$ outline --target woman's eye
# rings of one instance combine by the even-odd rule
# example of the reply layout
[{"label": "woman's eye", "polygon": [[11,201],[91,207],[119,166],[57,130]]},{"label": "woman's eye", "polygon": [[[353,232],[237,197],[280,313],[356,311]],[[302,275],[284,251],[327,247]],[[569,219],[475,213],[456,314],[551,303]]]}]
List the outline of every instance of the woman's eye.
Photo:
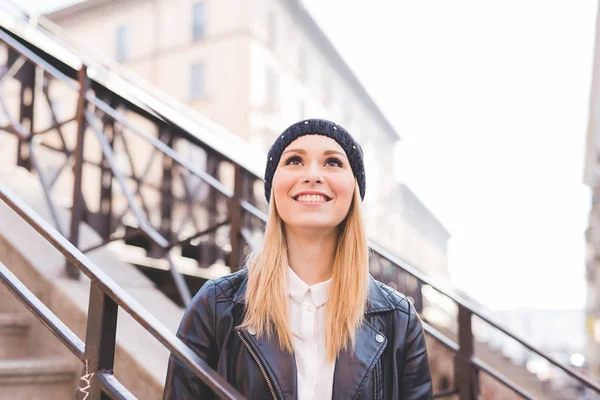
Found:
[{"label": "woman's eye", "polygon": [[342,163],[340,160],[334,157],[330,157],[332,158],[327,159],[326,164],[329,165],[333,166],[342,167],[343,164]]},{"label": "woman's eye", "polygon": [[295,155],[287,158],[285,162],[285,165],[297,165],[301,164],[302,161],[300,157]]}]

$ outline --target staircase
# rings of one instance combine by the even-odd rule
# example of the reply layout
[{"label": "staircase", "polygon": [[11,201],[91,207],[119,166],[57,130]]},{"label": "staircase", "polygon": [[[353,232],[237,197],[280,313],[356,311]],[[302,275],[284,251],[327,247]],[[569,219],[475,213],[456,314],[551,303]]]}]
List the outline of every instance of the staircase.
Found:
[{"label": "staircase", "polygon": [[30,399],[35,400],[60,400],[72,398],[76,387],[80,367],[78,361],[71,355],[63,351],[60,343],[55,337],[48,337],[49,333],[31,314],[4,286],[0,285],[0,400]]}]

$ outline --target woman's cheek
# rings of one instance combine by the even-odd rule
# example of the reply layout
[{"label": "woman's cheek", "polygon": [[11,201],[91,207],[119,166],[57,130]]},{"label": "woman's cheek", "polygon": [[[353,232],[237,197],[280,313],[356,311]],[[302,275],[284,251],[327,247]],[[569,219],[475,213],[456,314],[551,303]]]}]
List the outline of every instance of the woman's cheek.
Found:
[{"label": "woman's cheek", "polygon": [[337,194],[339,197],[343,197],[345,199],[349,198],[350,200],[352,197],[355,185],[353,175],[350,176],[342,179],[341,180],[338,176],[337,180],[332,180],[332,182],[336,182],[339,184],[334,185],[332,188]]}]

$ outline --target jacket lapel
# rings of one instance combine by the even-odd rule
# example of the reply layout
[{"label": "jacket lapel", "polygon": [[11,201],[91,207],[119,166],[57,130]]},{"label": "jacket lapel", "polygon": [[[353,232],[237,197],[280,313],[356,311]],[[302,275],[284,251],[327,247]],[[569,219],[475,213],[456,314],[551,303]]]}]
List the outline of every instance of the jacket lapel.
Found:
[{"label": "jacket lapel", "polygon": [[376,329],[372,324],[367,321],[366,316],[368,314],[393,310],[393,306],[382,292],[374,279],[370,277],[369,297],[365,312],[365,319],[356,333],[355,346],[354,350],[349,347],[341,352],[336,361],[336,365],[334,374],[333,399],[353,399],[356,394],[360,391],[369,375],[386,347],[388,340],[383,333]]},{"label": "jacket lapel", "polygon": [[[255,353],[265,371],[278,398],[278,399],[293,400],[297,400],[297,374],[295,358],[292,354],[280,349],[278,342],[276,337],[267,338],[263,337],[259,338],[245,330],[240,330],[240,333]],[[243,280],[238,291],[234,297],[233,302],[241,304],[245,304],[245,295],[247,279]]]},{"label": "jacket lapel", "polygon": [[[365,380],[371,372],[375,364],[381,355],[387,343],[387,339],[370,324],[365,320],[356,334],[355,350],[348,348],[342,351],[337,358],[334,375],[333,396],[334,399],[352,399],[358,391],[362,388]],[[381,343],[376,340],[377,334],[384,338]]]},{"label": "jacket lapel", "polygon": [[286,399],[295,400],[297,397],[297,374],[295,360],[293,354],[280,349],[275,337],[268,339],[264,337],[259,338],[255,335],[251,334],[247,331],[240,331],[244,338],[252,348],[269,379],[278,399]]}]

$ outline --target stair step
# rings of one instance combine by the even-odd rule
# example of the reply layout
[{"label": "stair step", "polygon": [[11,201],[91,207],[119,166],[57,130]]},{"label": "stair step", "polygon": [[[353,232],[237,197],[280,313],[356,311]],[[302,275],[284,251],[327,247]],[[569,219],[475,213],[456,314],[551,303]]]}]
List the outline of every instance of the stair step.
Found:
[{"label": "stair step", "polygon": [[73,398],[76,389],[77,377],[76,365],[69,361],[59,358],[48,358],[44,359],[32,358],[9,360],[0,360],[0,400],[25,400],[55,400]]},{"label": "stair step", "polygon": [[61,358],[21,358],[23,359],[0,360],[0,385],[16,383],[33,384],[60,381],[58,382],[72,381],[77,373],[73,363]]},{"label": "stair step", "polygon": [[0,313],[0,360],[16,358],[25,356],[27,352],[27,342],[31,325],[31,316],[24,313]]},{"label": "stair step", "polygon": [[24,311],[24,307],[14,295],[0,282],[0,313],[9,312],[20,312]]},{"label": "stair step", "polygon": [[29,328],[31,324],[31,315],[24,313],[0,313],[0,333],[7,334],[18,334],[25,333]]}]

